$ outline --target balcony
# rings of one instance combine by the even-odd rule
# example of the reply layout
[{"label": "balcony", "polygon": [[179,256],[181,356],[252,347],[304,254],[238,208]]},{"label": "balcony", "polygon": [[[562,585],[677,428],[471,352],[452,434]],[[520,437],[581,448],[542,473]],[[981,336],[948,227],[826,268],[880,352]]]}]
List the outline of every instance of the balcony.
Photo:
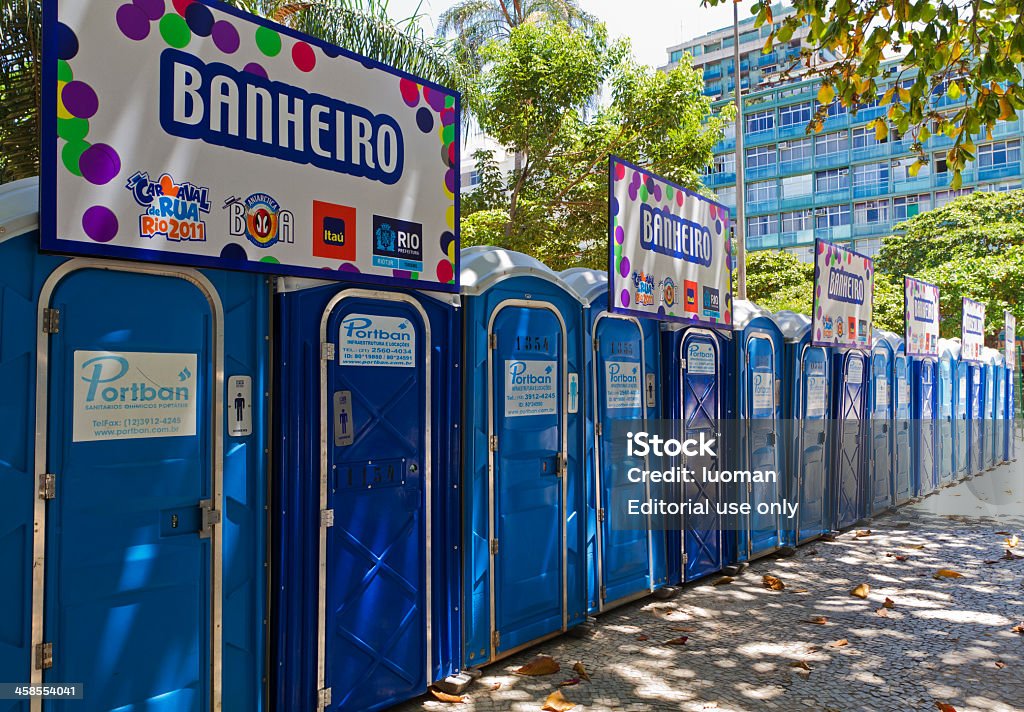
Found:
[{"label": "balcony", "polygon": [[848,166],[850,162],[849,151],[844,151],[826,154],[815,154],[813,161],[813,167],[816,169],[824,169]]},{"label": "balcony", "polygon": [[759,56],[757,63],[759,67],[763,67],[772,65],[777,63],[779,59],[774,51],[764,55]]},{"label": "balcony", "polygon": [[812,158],[799,159],[779,162],[779,175],[787,175],[804,173],[808,173],[812,171],[814,166]]},{"label": "balcony", "polygon": [[757,201],[748,201],[745,205],[747,215],[752,215],[770,213],[778,211],[778,199],[774,198],[770,199]]},{"label": "balcony", "polygon": [[850,126],[850,116],[848,113],[844,113],[837,116],[827,117],[823,122],[822,133],[826,133],[847,128]]},{"label": "balcony", "polygon": [[891,227],[892,223],[888,221],[865,224],[856,224],[852,226],[852,232],[855,237],[870,237],[887,236],[891,234]]},{"label": "balcony", "polygon": [[774,127],[773,128],[759,131],[745,133],[744,138],[745,145],[750,146],[761,144],[774,143],[776,140],[776,131]]},{"label": "balcony", "polygon": [[851,123],[862,123],[873,120],[879,117],[884,116],[887,110],[886,106],[876,106],[872,107],[867,107],[859,110],[855,116],[852,116]]},{"label": "balcony", "polygon": [[918,177],[902,180],[894,179],[892,183],[892,192],[897,193],[918,192],[924,190],[928,190],[931,186],[931,177],[927,175],[921,176],[920,173]]},{"label": "balcony", "polygon": [[[934,187],[939,188],[948,187],[952,180],[954,174],[950,171],[940,173],[936,173],[933,177],[933,182]],[[969,169],[962,172],[962,184],[966,184],[976,182],[978,176],[973,169]]]},{"label": "balcony", "polygon": [[750,181],[772,178],[777,177],[777,164],[773,163],[765,166],[749,167],[748,166],[745,172],[745,180]]},{"label": "balcony", "polygon": [[779,140],[783,140],[803,137],[807,135],[807,123],[798,123],[779,127],[777,134]]},{"label": "balcony", "polygon": [[780,246],[785,247],[808,245],[813,243],[815,238],[815,232],[812,228],[799,231],[783,232],[780,237]]},{"label": "balcony", "polygon": [[705,81],[718,79],[722,77],[722,71],[720,65],[716,65],[704,70],[704,74],[703,74]]},{"label": "balcony", "polygon": [[783,211],[790,211],[800,209],[809,208],[813,203],[813,196],[810,194],[796,196],[784,197],[779,200],[779,209]]},{"label": "balcony", "polygon": [[703,178],[704,185],[712,189],[714,188],[732,184],[735,184],[736,180],[735,172],[719,172],[705,175]]},{"label": "balcony", "polygon": [[879,143],[869,146],[860,147],[852,149],[852,158],[854,162],[869,159],[874,159],[888,157],[890,153],[890,148],[888,143]]},{"label": "balcony", "polygon": [[[1021,176],[1021,166],[1020,162],[983,167],[978,167],[977,172],[978,180],[984,182]],[[965,174],[964,183],[968,181]]]},{"label": "balcony", "polygon": [[852,230],[850,225],[841,225],[829,228],[819,228],[814,231],[815,238],[830,241],[846,240],[850,239]]},{"label": "balcony", "polygon": [[779,237],[776,233],[772,235],[756,236],[748,236],[746,239],[746,246],[748,250],[778,249],[779,245]]},{"label": "balcony", "polygon": [[736,142],[735,136],[731,137],[726,137],[716,144],[713,150],[714,153],[722,153],[734,151]]},{"label": "balcony", "polygon": [[885,195],[889,194],[889,184],[887,180],[883,182],[879,182],[856,185],[853,188],[853,195],[854,199],[868,198]]},{"label": "balcony", "polygon": [[[1016,136],[1021,133],[1021,123],[1019,119],[1011,122],[998,122],[992,131],[993,138],[998,138],[1010,136]],[[978,137],[979,141],[987,140],[987,134],[983,130]]]},{"label": "balcony", "polygon": [[850,191],[848,187],[835,190],[819,192],[816,192],[814,196],[814,205],[823,205],[850,202]]}]

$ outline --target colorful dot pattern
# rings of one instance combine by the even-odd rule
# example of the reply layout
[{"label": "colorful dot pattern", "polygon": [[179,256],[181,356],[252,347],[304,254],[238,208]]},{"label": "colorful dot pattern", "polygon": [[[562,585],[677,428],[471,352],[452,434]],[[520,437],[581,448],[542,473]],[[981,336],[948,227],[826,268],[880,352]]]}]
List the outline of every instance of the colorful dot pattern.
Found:
[{"label": "colorful dot pattern", "polygon": [[[626,193],[630,202],[646,204],[678,215],[689,201],[694,202],[700,199],[672,185],[640,170],[629,167],[613,160],[612,169],[615,183],[621,183],[627,180]],[[621,193],[617,188],[612,191],[609,208],[613,240],[611,246],[613,267],[622,279],[630,278],[632,266],[628,256],[623,254],[624,230],[618,219],[622,208],[616,196]],[[710,217],[713,239],[724,243],[726,257],[725,261],[726,269],[732,262],[732,249],[728,211],[713,203],[700,202],[707,204]],[[720,317],[702,317],[697,313],[678,314],[674,309],[666,310],[664,306],[659,307],[658,316],[680,320],[685,319],[729,327],[732,323],[732,292],[726,289]],[[619,302],[623,308],[630,308],[631,298],[629,289],[622,289],[619,294]],[[724,276],[722,282],[729,282],[729,277]]]},{"label": "colorful dot pattern", "polygon": [[[938,312],[939,306],[939,290],[936,286],[908,277],[905,280],[905,340],[908,355],[928,355],[937,356],[938,352],[937,334],[932,333],[932,338],[925,339],[922,346],[921,336],[926,336],[929,332],[928,328],[921,323],[915,322],[912,318],[910,308],[915,297],[923,296],[933,302],[936,313],[936,330],[941,317]],[[916,341],[912,338],[916,331],[918,336],[917,345],[917,350],[911,354],[912,345]],[[925,333],[919,333],[923,329]]]}]

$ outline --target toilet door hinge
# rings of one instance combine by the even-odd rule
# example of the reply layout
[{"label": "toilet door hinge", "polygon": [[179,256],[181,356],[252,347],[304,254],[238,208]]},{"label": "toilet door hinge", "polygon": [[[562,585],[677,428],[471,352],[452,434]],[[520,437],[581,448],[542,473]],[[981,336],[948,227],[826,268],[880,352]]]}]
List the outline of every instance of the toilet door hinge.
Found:
[{"label": "toilet door hinge", "polygon": [[497,333],[492,333],[488,335],[488,344],[489,348],[493,349],[497,348]]},{"label": "toilet door hinge", "polygon": [[500,634],[497,630],[492,633],[491,640],[492,646],[496,651],[500,646]]},{"label": "toilet door hinge", "polygon": [[35,668],[38,670],[44,670],[52,668],[53,664],[53,648],[52,643],[44,642],[36,645],[35,650]]},{"label": "toilet door hinge", "polygon": [[600,588],[600,597],[602,601],[606,599],[607,597],[606,585],[601,585]]},{"label": "toilet door hinge", "polygon": [[331,688],[325,688],[318,691],[318,710],[325,710],[332,702]]},{"label": "toilet door hinge", "polygon": [[600,344],[599,340],[595,338],[592,342],[593,348],[595,352],[599,351]]},{"label": "toilet door hinge", "polygon": [[499,540],[495,538],[490,540],[489,547],[490,553],[493,555],[497,555],[499,548]]},{"label": "toilet door hinge", "polygon": [[38,495],[40,499],[47,500],[51,500],[55,498],[55,487],[56,475],[48,473],[39,476],[39,486]]},{"label": "toilet door hinge", "polygon": [[567,470],[567,457],[564,453],[560,453],[557,457],[556,474],[559,477],[563,477]]},{"label": "toilet door hinge", "polygon": [[489,439],[489,448],[492,452],[496,452],[498,449],[498,435],[491,435]]},{"label": "toilet door hinge", "polygon": [[603,431],[602,423],[598,421],[595,425],[595,431],[598,436],[601,436]]},{"label": "toilet door hinge", "polygon": [[60,310],[55,308],[44,308],[42,317],[42,331],[46,334],[55,334],[59,332],[60,320]]},{"label": "toilet door hinge", "polygon": [[682,555],[682,562],[684,566],[688,564],[688,554],[684,552]]},{"label": "toilet door hinge", "polygon": [[680,366],[681,370],[685,371],[687,368],[687,362],[685,358],[680,360]]},{"label": "toilet door hinge", "polygon": [[214,508],[212,500],[208,499],[204,499],[199,501],[199,507],[201,515],[201,527],[198,533],[200,538],[209,538],[212,534],[214,526],[221,523],[222,518],[221,511]]},{"label": "toilet door hinge", "polygon": [[320,511],[320,526],[323,528],[333,527],[334,523],[334,513],[333,509],[324,509]]},{"label": "toilet door hinge", "polygon": [[334,359],[336,355],[336,350],[335,345],[331,342],[321,342],[321,359],[330,361]]},{"label": "toilet door hinge", "polygon": [[598,522],[604,522],[606,517],[605,510],[604,508],[599,508],[597,511],[597,518]]}]

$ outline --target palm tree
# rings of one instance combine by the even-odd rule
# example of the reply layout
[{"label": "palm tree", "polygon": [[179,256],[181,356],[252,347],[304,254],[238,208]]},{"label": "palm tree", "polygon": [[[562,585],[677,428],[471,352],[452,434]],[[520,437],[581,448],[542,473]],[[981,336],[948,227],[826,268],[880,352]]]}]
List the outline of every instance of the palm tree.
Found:
[{"label": "palm tree", "polygon": [[[401,21],[393,21],[387,13],[387,0],[229,0],[236,7],[273,20],[373,59],[448,86],[456,85],[458,78],[458,66],[449,42],[441,38],[427,36],[420,25],[418,13]],[[3,43],[0,53],[0,183],[39,174],[39,121],[41,87],[41,0],[0,0],[0,21]]]},{"label": "palm tree", "polygon": [[462,0],[440,15],[437,30],[439,36],[452,36],[457,40],[464,59],[472,67],[479,69],[479,51],[487,41],[507,39],[514,28],[524,24],[548,21],[565,22],[574,27],[588,28],[597,20],[580,8],[577,0]]}]

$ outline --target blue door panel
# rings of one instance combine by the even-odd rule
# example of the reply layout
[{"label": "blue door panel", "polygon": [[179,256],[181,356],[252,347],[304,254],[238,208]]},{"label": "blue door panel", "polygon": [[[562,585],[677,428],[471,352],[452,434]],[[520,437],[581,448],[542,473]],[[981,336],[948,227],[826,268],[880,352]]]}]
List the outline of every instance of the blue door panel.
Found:
[{"label": "blue door panel", "polygon": [[821,536],[830,529],[827,501],[826,456],[828,399],[827,376],[827,358],[825,350],[819,347],[807,347],[803,355],[799,376],[801,380],[799,393],[800,403],[799,442],[798,447],[801,453],[799,471],[798,543]]},{"label": "blue door panel", "polygon": [[[213,388],[213,313],[205,296],[192,283],[176,278],[86,269],[70,274],[58,285],[51,303],[62,311],[62,329],[51,338],[49,394],[48,464],[57,476],[57,496],[49,503],[47,517],[46,639],[56,641],[53,667],[44,674],[44,680],[82,682],[88,690],[91,710],[202,710],[210,708],[211,540],[199,538],[199,501],[211,496],[212,468],[210,418]],[[71,404],[76,380],[87,375],[73,372],[75,351],[146,352],[196,355],[195,393],[198,418],[195,435],[73,441]],[[76,703],[54,703],[49,709],[73,709]],[[102,294],[117,294],[117,299],[103,299]]]},{"label": "blue door panel", "polygon": [[865,401],[865,381],[868,375],[864,356],[856,351],[838,355],[839,364],[836,388],[838,392],[836,421],[837,441],[835,451],[836,462],[835,493],[835,525],[839,530],[850,526],[863,516],[863,489],[864,457],[863,428]]},{"label": "blue door panel", "polygon": [[899,355],[894,358],[894,389],[893,394],[895,413],[893,426],[895,430],[893,460],[893,482],[894,504],[902,504],[914,496],[912,466],[910,418],[911,408],[908,362],[905,356]]},{"label": "blue door panel", "polygon": [[868,515],[876,515],[889,506],[891,498],[890,490],[892,458],[892,433],[890,429],[891,413],[891,397],[889,352],[884,349],[876,349],[872,355],[870,404],[871,436],[872,446],[870,476],[868,482]]},{"label": "blue door panel", "polygon": [[[747,431],[748,459],[750,471],[774,472],[781,476],[778,439],[779,417],[778,391],[776,377],[776,356],[773,341],[764,337],[754,337],[747,341],[748,365],[745,382],[747,411],[744,425]],[[780,547],[780,526],[779,515],[768,510],[759,512],[758,505],[772,505],[781,500],[779,481],[772,482],[752,483],[748,491],[748,501],[752,507],[748,522],[748,556],[754,557]]]},{"label": "blue door panel", "polygon": [[950,357],[947,355],[940,359],[937,366],[936,381],[935,439],[936,461],[936,485],[948,484],[952,480],[954,468],[954,447],[953,442],[954,418],[953,371]]}]

